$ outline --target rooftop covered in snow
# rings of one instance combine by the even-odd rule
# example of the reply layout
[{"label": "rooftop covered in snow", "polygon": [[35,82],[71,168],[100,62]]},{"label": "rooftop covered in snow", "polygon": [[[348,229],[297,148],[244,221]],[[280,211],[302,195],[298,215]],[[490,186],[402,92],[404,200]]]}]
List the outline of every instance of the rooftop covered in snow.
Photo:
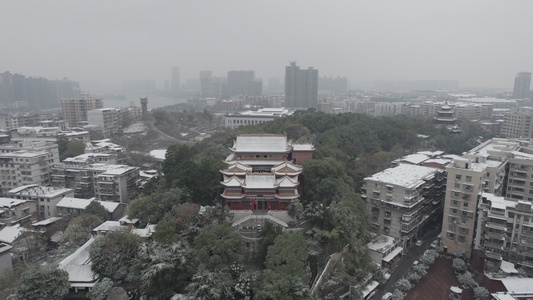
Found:
[{"label": "rooftop covered in snow", "polygon": [[440,171],[438,169],[422,166],[405,164],[401,164],[396,167],[387,169],[381,172],[375,174],[369,177],[365,178],[365,180],[370,180],[392,185],[401,186],[407,188],[415,188],[420,185],[424,183],[424,179],[429,177]]}]

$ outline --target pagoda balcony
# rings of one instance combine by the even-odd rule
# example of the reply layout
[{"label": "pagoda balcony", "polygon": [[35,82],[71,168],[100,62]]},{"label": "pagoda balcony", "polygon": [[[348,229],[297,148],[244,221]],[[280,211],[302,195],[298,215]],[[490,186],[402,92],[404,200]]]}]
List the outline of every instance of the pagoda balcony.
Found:
[{"label": "pagoda balcony", "polygon": [[230,194],[222,193],[224,194],[220,194],[220,196],[226,199],[233,200],[243,199],[246,196],[243,194],[234,193],[236,194]]}]

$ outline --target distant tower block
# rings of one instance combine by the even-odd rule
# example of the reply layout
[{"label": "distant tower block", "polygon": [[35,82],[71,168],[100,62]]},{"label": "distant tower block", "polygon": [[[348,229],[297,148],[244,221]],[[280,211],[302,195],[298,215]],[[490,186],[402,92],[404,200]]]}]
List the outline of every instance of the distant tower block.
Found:
[{"label": "distant tower block", "polygon": [[144,97],[140,98],[140,99],[142,115],[142,119],[145,120],[147,119],[147,114],[148,110],[147,109],[148,99],[147,97]]}]

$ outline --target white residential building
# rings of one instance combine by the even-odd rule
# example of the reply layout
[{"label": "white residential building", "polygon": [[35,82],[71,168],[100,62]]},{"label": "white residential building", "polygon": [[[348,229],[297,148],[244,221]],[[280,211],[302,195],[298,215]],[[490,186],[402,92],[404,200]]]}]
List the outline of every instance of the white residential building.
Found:
[{"label": "white residential building", "polygon": [[60,200],[64,197],[73,197],[74,193],[74,190],[67,188],[63,188],[35,185],[29,185],[25,186],[22,186],[11,190],[7,192],[7,196],[11,198],[25,200],[32,200],[36,203],[38,211],[38,216],[40,220],[58,216],[57,205]]},{"label": "white residential building", "polygon": [[61,99],[62,103],[63,116],[64,120],[68,122],[69,127],[79,127],[83,125],[87,122],[87,112],[94,109],[103,108],[103,99],[98,97],[92,97],[87,94],[80,94],[80,96],[73,98],[65,98]]},{"label": "white residential building", "polygon": [[23,200],[7,198],[2,197],[0,200],[0,227],[9,226],[19,224],[23,224],[30,221],[37,209],[35,202],[30,200]]},{"label": "white residential building", "polygon": [[22,150],[6,153],[0,153],[0,184],[4,193],[8,190],[21,186],[30,184],[47,185],[51,184],[51,168],[54,164],[59,163],[59,155],[53,152],[42,150]]},{"label": "white residential building", "polygon": [[139,177],[139,168],[125,165],[112,165],[99,163],[87,164],[71,161],[64,161],[63,163],[55,165],[52,170],[53,174],[52,184],[55,186],[60,186],[74,189],[74,197],[88,199],[94,197],[99,200],[128,203],[136,197],[138,193],[137,188]]},{"label": "white residential building", "polygon": [[361,195],[366,203],[368,222],[375,233],[387,235],[402,241],[402,247],[417,239],[427,224],[439,217],[444,196],[445,181],[446,175],[443,169],[407,164],[401,164],[396,167],[387,169],[364,179]]},{"label": "white residential building", "polygon": [[103,206],[109,214],[109,220],[116,220],[120,219],[123,215],[125,209],[125,205],[121,203],[116,202],[104,201],[95,200],[94,198],[89,199],[85,199],[69,197],[63,197],[57,204],[57,209],[58,215],[63,216],[67,215],[74,216],[80,216],[89,204],[93,201],[95,201]]},{"label": "white residential building", "polygon": [[105,137],[116,135],[122,127],[123,118],[120,109],[112,108],[97,108],[99,109],[89,110],[87,113],[88,125],[94,125],[98,127],[103,133]]}]

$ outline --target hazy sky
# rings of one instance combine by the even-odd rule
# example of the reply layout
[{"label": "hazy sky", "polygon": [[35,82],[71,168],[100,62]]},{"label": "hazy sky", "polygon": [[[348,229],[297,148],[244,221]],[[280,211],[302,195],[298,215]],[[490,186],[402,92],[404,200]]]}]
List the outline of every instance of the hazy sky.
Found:
[{"label": "hazy sky", "polygon": [[200,70],[212,70],[214,76],[226,76],[229,70],[254,70],[257,78],[284,77],[284,67],[293,59],[302,67],[314,66],[321,75],[345,75],[351,82],[370,81],[378,79],[458,79],[462,86],[512,87],[515,73],[522,71],[533,72],[533,1],[421,0],[360,1],[230,0],[195,1],[161,0],[148,1],[58,0],[34,1],[4,0],[0,12],[0,72],[9,71],[52,79],[67,77],[77,81],[116,82],[131,79],[156,79],[159,85],[170,76],[171,65],[180,66],[182,80],[197,77]]}]

